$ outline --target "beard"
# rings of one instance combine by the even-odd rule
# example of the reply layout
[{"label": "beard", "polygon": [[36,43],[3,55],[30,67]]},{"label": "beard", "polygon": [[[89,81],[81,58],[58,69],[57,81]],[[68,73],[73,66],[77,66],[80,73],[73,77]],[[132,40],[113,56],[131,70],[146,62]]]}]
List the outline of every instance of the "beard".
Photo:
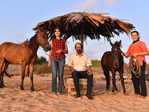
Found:
[{"label": "beard", "polygon": [[82,50],[80,49],[76,51],[78,52],[76,53],[81,54],[82,52]]}]

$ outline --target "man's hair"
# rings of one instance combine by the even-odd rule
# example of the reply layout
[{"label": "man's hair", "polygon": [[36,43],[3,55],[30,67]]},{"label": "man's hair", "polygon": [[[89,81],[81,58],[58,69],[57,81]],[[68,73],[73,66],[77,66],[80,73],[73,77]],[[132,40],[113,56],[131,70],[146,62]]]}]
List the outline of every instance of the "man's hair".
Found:
[{"label": "man's hair", "polygon": [[83,44],[79,42],[78,41],[75,45],[75,49],[76,47],[76,45],[79,44],[83,50]]},{"label": "man's hair", "polygon": [[136,31],[132,31],[131,34],[133,33],[137,33],[138,36],[139,34],[139,32],[135,30]]}]

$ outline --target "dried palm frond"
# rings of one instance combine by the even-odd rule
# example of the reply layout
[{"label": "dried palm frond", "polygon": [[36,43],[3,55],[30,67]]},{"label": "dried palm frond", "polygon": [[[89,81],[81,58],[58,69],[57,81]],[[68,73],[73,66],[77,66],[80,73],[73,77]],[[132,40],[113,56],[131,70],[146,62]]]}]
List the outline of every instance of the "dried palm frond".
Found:
[{"label": "dried palm frond", "polygon": [[133,24],[128,23],[121,20],[120,19],[112,18],[108,16],[102,16],[105,14],[99,13],[95,13],[77,12],[72,12],[74,13],[69,13],[65,15],[56,17],[46,21],[38,23],[34,30],[40,29],[41,30],[48,30],[51,35],[56,27],[58,27],[61,31],[61,33],[66,35],[68,39],[71,35],[72,36],[76,39],[79,39],[82,34],[84,38],[88,36],[92,39],[100,39],[101,36],[103,36],[108,39],[109,39],[115,35],[119,35],[120,33],[124,33],[129,34],[130,31],[134,28]]}]

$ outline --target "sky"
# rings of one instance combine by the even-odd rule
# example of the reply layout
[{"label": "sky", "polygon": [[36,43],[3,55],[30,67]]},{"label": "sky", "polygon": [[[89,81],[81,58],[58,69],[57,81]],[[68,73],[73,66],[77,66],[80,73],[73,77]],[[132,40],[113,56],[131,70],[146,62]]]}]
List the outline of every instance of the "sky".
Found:
[{"label": "sky", "polygon": [[[87,12],[106,13],[110,14],[108,16],[117,18],[133,24],[140,33],[140,36],[141,40],[145,42],[148,48],[149,48],[149,16],[148,14],[149,10],[149,6],[148,8],[149,1],[147,0],[0,0],[0,44],[6,41],[18,43],[20,43],[26,40],[26,39],[30,39],[34,34],[35,32],[32,30],[39,22],[47,20],[57,16],[72,12],[84,11]],[[90,59],[96,59],[100,60],[102,56],[105,51],[111,50],[111,46],[110,45],[104,37],[103,37],[99,40],[93,40],[87,39],[84,43],[84,52],[89,55]],[[112,38],[112,42],[119,40],[123,41],[122,42],[122,49],[125,53],[132,42],[131,37],[125,34],[122,34],[118,37],[116,37]],[[70,37],[67,42],[69,50],[66,60],[68,60],[71,54],[75,52],[74,48],[74,44],[77,42],[71,38]],[[44,52],[42,48],[39,48],[38,53],[38,57],[43,56],[47,58],[48,60],[48,52]],[[149,56],[147,56],[147,61],[149,64]],[[128,59],[125,59],[125,62],[128,62]]]}]

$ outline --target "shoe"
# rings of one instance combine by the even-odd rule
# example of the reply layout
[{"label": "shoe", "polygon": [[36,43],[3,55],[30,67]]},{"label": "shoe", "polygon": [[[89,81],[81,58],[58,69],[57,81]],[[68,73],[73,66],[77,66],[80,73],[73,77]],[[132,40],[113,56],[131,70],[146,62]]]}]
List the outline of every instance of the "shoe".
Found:
[{"label": "shoe", "polygon": [[57,95],[64,95],[64,93],[62,92],[58,92]]},{"label": "shoe", "polygon": [[93,98],[93,96],[91,95],[85,95],[89,98],[88,99],[92,100]]},{"label": "shoe", "polygon": [[82,95],[78,94],[74,97],[77,98],[82,97],[80,96]]},{"label": "shoe", "polygon": [[57,93],[56,92],[52,92],[51,95],[55,97],[57,97]]}]

